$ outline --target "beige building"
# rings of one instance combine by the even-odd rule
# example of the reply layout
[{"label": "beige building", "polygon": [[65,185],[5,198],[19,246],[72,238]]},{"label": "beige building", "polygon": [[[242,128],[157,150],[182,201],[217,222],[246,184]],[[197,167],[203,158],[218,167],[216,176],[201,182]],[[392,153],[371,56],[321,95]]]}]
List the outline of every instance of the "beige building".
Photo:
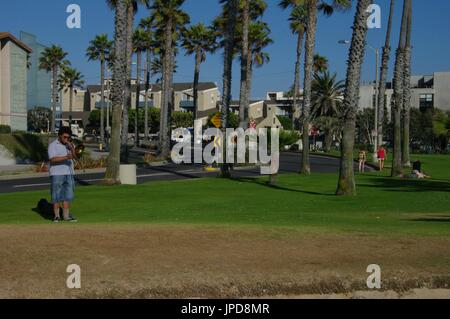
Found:
[{"label": "beige building", "polygon": [[0,120],[0,124],[10,126],[12,130],[16,130],[27,131],[27,75],[28,57],[32,49],[9,33],[4,32],[0,32]]},{"label": "beige building", "polygon": [[[277,109],[275,106],[270,104],[265,101],[261,100],[259,101],[250,101],[249,106],[248,115],[249,121],[255,121],[257,125],[256,129],[263,128],[282,128],[281,122],[279,120],[276,113]],[[232,101],[230,106],[233,113],[239,116],[239,101]]]},{"label": "beige building", "polygon": [[[198,102],[198,112],[206,111],[216,107],[216,103],[220,100],[220,94],[216,84],[209,82],[199,83]],[[192,83],[173,83],[174,95],[174,111],[191,111],[193,107],[193,87]],[[101,85],[90,85],[87,89],[87,93],[89,96],[86,100],[90,111],[100,107],[101,101]],[[148,105],[151,107],[161,108],[161,103],[162,91],[161,84],[151,84],[148,94]],[[110,104],[110,93],[111,81],[106,79],[105,88],[105,98],[106,104]],[[144,108],[145,98],[145,87],[142,83],[141,86],[139,100],[139,106]],[[135,81],[132,81],[132,97],[131,106],[133,110],[136,105],[136,86]]]}]

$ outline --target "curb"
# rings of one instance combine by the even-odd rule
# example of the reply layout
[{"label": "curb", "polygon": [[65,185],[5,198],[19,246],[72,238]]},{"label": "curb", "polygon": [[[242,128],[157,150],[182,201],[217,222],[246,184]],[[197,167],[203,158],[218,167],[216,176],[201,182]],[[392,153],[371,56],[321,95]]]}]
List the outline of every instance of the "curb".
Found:
[{"label": "curb", "polygon": [[[11,180],[29,179],[34,178],[42,178],[49,177],[49,173],[47,172],[43,172],[45,173],[30,173],[24,174],[6,175],[0,176],[0,181]],[[93,169],[79,170],[75,171],[75,175],[83,175],[100,173],[104,173],[106,172],[106,168],[101,168],[97,169]]]}]

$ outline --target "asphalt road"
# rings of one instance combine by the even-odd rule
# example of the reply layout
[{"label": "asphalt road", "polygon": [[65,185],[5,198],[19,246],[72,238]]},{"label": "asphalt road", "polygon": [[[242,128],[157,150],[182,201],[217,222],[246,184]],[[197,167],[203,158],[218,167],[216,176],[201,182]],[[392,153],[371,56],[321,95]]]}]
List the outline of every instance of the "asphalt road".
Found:
[{"label": "asphalt road", "polygon": [[[169,164],[161,167],[152,167],[138,168],[137,175],[139,184],[155,181],[162,181],[186,179],[199,178],[209,176],[217,176],[216,172],[205,172],[202,165],[183,165]],[[50,185],[50,181],[48,177],[30,178],[0,181],[0,193],[7,193],[25,191],[48,189]],[[317,156],[311,156],[311,168],[312,172],[321,173],[327,173],[338,172],[339,168],[339,159]],[[282,153],[280,157],[280,173],[299,172],[301,164],[301,155],[296,153]],[[98,184],[103,180],[104,173],[91,174],[76,175],[77,184],[81,186],[86,186]],[[232,172],[232,176],[239,177],[259,176],[259,169],[255,168],[238,168]]]}]

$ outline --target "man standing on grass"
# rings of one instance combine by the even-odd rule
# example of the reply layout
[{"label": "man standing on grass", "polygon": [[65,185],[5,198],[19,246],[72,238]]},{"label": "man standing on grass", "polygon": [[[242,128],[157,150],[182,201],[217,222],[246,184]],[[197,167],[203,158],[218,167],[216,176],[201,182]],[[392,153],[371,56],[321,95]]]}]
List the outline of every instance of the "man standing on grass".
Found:
[{"label": "man standing on grass", "polygon": [[61,127],[59,130],[57,139],[48,146],[48,155],[50,163],[51,192],[52,201],[54,212],[54,222],[61,222],[60,211],[61,203],[63,203],[63,217],[64,221],[76,222],[76,219],[70,215],[70,205],[74,198],[74,191],[75,187],[74,176],[74,170],[73,159],[76,157],[74,145],[70,141],[72,133],[70,127]]}]

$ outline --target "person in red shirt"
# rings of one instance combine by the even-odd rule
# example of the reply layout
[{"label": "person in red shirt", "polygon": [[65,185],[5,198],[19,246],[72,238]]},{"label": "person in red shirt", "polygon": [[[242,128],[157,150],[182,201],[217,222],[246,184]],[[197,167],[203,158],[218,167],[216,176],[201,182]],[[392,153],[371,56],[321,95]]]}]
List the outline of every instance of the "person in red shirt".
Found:
[{"label": "person in red shirt", "polygon": [[378,157],[380,171],[382,171],[384,169],[384,165],[386,158],[386,151],[383,146],[381,146],[378,148],[377,155],[377,159]]}]

